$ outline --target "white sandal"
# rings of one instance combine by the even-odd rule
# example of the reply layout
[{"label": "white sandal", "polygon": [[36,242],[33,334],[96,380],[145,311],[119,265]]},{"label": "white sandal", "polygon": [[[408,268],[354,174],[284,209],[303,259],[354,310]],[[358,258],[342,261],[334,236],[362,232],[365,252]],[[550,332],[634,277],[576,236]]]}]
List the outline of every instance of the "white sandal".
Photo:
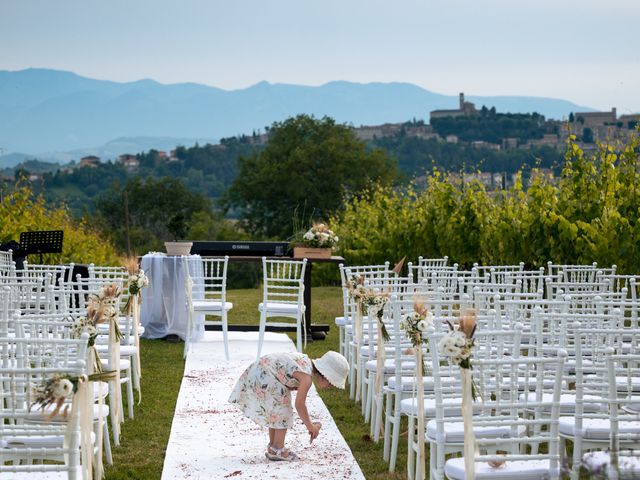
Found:
[{"label": "white sandal", "polygon": [[[298,456],[294,453],[284,448],[275,448],[269,444],[267,451],[265,453],[266,458],[272,461],[290,461],[297,460]],[[287,454],[286,456],[282,455],[285,453]]]}]

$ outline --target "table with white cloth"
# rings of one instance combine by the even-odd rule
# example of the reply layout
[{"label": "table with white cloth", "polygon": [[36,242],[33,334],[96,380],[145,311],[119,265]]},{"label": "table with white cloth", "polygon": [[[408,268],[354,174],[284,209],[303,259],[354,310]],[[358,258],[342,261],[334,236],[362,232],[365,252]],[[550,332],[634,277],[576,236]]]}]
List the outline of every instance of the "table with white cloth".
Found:
[{"label": "table with white cloth", "polygon": [[[188,276],[192,277],[194,285],[192,295],[194,299],[204,299],[203,284],[203,266],[200,255],[176,256],[170,256],[159,253],[150,253],[142,257],[141,268],[149,279],[149,287],[142,290],[140,322],[145,328],[143,337],[153,339],[163,338],[169,335],[177,335],[184,340],[186,336],[188,320],[187,293],[187,280]],[[194,325],[201,325],[194,328],[192,339],[196,340],[203,334],[204,328],[198,318],[194,318]]]}]

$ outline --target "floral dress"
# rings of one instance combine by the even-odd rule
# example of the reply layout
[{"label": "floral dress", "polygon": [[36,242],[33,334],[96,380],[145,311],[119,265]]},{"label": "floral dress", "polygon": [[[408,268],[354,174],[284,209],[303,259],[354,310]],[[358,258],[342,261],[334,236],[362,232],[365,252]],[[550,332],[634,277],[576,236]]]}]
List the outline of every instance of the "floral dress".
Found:
[{"label": "floral dress", "polygon": [[312,363],[308,356],[300,353],[274,353],[263,356],[248,367],[240,377],[229,398],[229,402],[235,404],[242,409],[246,416],[262,426],[278,429],[290,429],[293,425],[293,412],[290,389],[298,389],[299,381],[293,376],[294,371],[312,375]]}]

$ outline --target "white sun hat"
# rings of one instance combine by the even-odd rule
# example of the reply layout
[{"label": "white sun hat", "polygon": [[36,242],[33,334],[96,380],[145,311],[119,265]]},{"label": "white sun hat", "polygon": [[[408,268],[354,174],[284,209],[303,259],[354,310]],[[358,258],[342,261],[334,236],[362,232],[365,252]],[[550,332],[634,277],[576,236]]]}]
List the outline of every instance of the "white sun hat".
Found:
[{"label": "white sun hat", "polygon": [[349,366],[347,361],[344,356],[334,351],[327,351],[321,358],[313,360],[313,362],[317,370],[336,388],[344,389],[347,376],[349,372]]}]

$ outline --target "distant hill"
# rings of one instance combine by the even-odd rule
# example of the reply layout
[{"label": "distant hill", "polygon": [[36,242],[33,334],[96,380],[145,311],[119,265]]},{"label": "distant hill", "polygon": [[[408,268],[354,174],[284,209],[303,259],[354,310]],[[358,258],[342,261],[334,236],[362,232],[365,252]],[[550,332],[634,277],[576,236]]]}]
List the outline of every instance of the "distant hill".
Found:
[{"label": "distant hill", "polygon": [[[262,82],[245,89],[230,91],[192,83],[166,85],[150,80],[122,83],[85,78],[70,72],[42,69],[29,69],[20,71],[0,71],[0,147],[6,152],[21,152],[41,158],[60,158],[55,153],[77,150],[81,153],[89,153],[98,146],[138,137],[158,137],[191,143],[195,139],[207,139],[211,141],[240,134],[248,134],[299,113],[307,113],[320,117],[326,115],[355,126],[402,122],[414,118],[427,120],[429,110],[458,107],[458,96],[440,95],[408,83],[375,83],[363,84],[337,81],[313,87]],[[499,112],[537,112],[549,118],[563,118],[573,111],[588,111],[592,109],[559,99],[527,97],[480,97],[467,94],[467,98],[478,106],[495,106]],[[133,142],[126,147],[132,153],[150,148]],[[111,145],[113,150],[105,149],[105,155],[118,155],[124,146]],[[154,148],[171,148],[165,143]]]},{"label": "distant hill", "polygon": [[13,167],[27,160],[30,156],[25,154],[19,153],[9,153],[11,154],[1,155],[0,158],[0,169]]}]

